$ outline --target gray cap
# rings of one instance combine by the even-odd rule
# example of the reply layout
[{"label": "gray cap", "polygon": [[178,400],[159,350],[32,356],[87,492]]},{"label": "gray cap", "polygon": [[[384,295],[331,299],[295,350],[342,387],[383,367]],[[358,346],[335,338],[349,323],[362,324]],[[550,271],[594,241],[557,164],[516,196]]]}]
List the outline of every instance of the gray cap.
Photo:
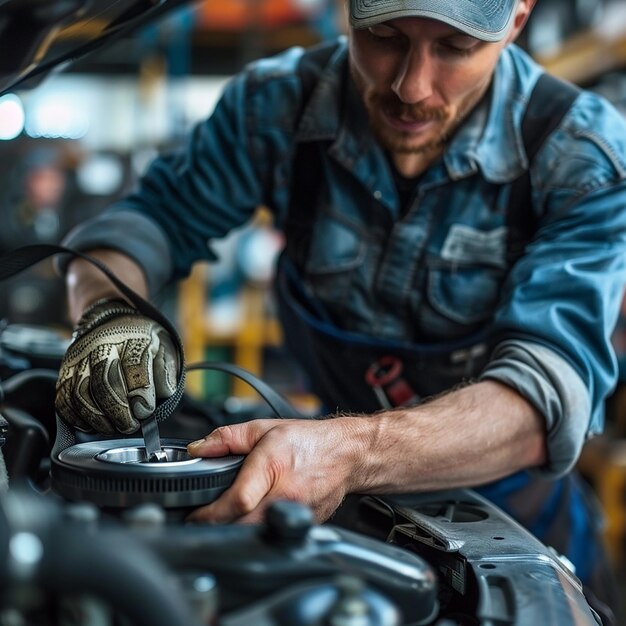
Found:
[{"label": "gray cap", "polygon": [[513,19],[518,0],[350,0],[350,25],[355,28],[364,28],[393,19],[404,17],[417,17],[428,18],[444,22],[472,36],[485,41],[499,41],[506,36]]}]

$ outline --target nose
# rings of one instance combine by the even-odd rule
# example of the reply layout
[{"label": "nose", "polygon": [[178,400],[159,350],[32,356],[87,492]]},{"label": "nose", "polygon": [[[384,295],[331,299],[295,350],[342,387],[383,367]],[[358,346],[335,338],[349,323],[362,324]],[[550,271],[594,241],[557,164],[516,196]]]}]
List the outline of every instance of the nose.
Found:
[{"label": "nose", "polygon": [[396,76],[392,84],[392,90],[402,102],[409,104],[414,104],[422,102],[430,97],[433,92],[432,84],[433,74],[433,64],[428,54],[413,49],[408,51],[402,59],[397,71]]}]

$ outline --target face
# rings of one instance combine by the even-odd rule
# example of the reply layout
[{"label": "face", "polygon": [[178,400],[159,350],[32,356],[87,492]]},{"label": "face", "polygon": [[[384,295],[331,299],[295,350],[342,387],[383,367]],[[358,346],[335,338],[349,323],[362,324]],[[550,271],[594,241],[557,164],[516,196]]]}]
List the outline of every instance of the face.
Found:
[{"label": "face", "polygon": [[517,35],[528,15],[519,16],[509,36],[501,42],[487,43],[472,37],[442,22],[419,18],[400,18],[364,29],[352,29],[350,35],[351,73],[366,107],[372,128],[382,145],[394,155],[405,155],[438,152],[459,123],[478,102],[487,90],[501,50]]}]

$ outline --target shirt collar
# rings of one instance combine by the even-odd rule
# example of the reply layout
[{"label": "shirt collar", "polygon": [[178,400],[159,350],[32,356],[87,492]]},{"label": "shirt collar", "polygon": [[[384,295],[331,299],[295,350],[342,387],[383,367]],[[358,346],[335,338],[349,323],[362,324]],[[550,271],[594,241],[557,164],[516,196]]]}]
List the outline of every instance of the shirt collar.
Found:
[{"label": "shirt collar", "polygon": [[347,72],[347,58],[348,50],[346,37],[342,35],[339,39],[340,44],[331,57],[329,62],[322,72],[306,104],[300,119],[296,133],[296,141],[318,141],[335,139],[340,129],[342,115],[341,104],[344,100],[344,78]]},{"label": "shirt collar", "polygon": [[369,129],[367,113],[355,86],[348,73],[348,56],[347,39],[343,37],[342,42],[321,75],[303,111],[296,133],[297,142],[322,141],[329,141],[328,154],[345,168],[351,171],[372,194],[393,211],[397,210],[398,198],[389,166],[384,153]]},{"label": "shirt collar", "polygon": [[[463,178],[480,170],[485,179],[495,183],[506,183],[516,179],[528,166],[528,160],[525,153],[521,131],[521,122],[529,96],[529,91],[541,70],[516,46],[512,45],[504,49],[497,64],[491,86],[485,97],[470,114],[450,143],[444,155],[444,161],[452,179]],[[534,80],[525,80],[525,74]]]}]

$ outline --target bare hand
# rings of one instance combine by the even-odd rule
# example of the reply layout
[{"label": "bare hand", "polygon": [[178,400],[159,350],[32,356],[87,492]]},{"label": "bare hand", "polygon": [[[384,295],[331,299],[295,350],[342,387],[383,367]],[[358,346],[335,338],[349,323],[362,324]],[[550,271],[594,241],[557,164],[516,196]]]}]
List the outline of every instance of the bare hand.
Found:
[{"label": "bare hand", "polygon": [[298,501],[311,507],[317,521],[321,522],[330,517],[348,493],[358,487],[354,477],[359,476],[359,459],[363,449],[362,420],[354,417],[342,417],[326,420],[302,420],[266,419],[218,428],[202,440],[189,444],[188,451],[192,456],[205,457],[223,456],[229,454],[242,454],[247,456],[232,486],[213,503],[197,510],[189,517],[193,521],[224,523],[236,520],[249,523],[261,522],[265,510],[272,501],[282,499]]}]

